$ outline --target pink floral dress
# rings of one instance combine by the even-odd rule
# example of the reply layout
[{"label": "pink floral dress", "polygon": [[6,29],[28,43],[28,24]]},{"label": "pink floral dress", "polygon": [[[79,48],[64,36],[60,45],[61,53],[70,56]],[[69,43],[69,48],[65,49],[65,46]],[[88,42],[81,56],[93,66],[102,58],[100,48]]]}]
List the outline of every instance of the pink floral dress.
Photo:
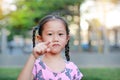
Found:
[{"label": "pink floral dress", "polygon": [[66,65],[65,69],[62,71],[58,73],[52,71],[44,62],[39,59],[37,59],[33,68],[33,71],[32,72],[34,76],[34,80],[81,80],[83,76],[79,69],[78,68],[74,63],[69,61],[65,61]]}]

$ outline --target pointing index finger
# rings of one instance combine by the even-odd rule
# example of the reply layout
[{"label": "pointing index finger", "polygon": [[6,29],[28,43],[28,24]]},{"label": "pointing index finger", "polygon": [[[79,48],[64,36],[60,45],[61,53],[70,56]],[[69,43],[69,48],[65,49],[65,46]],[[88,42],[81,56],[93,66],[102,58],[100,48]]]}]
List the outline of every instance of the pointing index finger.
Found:
[{"label": "pointing index finger", "polygon": [[46,44],[44,45],[49,45],[51,43],[48,41],[44,43]]}]

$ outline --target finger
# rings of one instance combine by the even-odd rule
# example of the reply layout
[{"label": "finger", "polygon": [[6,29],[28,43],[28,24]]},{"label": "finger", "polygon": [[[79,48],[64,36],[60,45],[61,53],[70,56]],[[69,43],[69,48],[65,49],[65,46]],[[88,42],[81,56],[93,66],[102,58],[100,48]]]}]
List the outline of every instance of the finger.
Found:
[{"label": "finger", "polygon": [[45,52],[44,48],[41,48],[40,53],[43,54],[44,54],[44,50]]},{"label": "finger", "polygon": [[49,48],[52,46],[52,42],[49,42],[47,45],[48,49]]},{"label": "finger", "polygon": [[37,47],[35,47],[34,50],[34,52],[40,55],[41,52],[39,48]]},{"label": "finger", "polygon": [[50,48],[47,48],[46,51],[48,53],[51,51]]},{"label": "finger", "polygon": [[[50,44],[50,42],[43,42],[36,45],[36,47],[35,47],[35,52],[37,52],[40,55],[42,54],[43,55],[45,53],[50,51],[50,49],[48,49],[48,46]],[[48,50],[47,49],[48,49]]]},{"label": "finger", "polygon": [[43,43],[46,45],[49,45],[51,43],[48,41]]},{"label": "finger", "polygon": [[40,54],[37,50],[38,49],[34,48],[33,53],[36,59],[37,59]]}]

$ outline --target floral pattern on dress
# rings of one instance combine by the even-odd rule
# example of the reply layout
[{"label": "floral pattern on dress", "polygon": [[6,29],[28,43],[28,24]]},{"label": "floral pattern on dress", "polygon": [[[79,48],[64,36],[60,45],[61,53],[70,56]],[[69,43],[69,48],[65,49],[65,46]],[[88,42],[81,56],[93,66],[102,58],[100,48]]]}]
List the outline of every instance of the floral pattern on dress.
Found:
[{"label": "floral pattern on dress", "polygon": [[51,72],[53,71],[49,70],[47,65],[45,65],[45,63],[43,61],[39,60],[38,59],[34,66],[33,71],[33,75],[35,76],[34,80],[81,80],[83,76],[79,69],[80,68],[76,68],[78,67],[72,62],[68,61],[68,63],[66,60],[65,64],[66,62],[66,66],[63,72],[62,70],[60,73]]}]

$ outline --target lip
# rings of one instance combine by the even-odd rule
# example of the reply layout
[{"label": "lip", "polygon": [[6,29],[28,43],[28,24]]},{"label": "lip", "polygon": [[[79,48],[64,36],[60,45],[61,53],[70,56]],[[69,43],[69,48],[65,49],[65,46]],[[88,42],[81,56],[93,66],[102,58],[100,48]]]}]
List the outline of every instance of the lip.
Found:
[{"label": "lip", "polygon": [[51,46],[56,47],[60,46],[60,44],[54,44]]}]

